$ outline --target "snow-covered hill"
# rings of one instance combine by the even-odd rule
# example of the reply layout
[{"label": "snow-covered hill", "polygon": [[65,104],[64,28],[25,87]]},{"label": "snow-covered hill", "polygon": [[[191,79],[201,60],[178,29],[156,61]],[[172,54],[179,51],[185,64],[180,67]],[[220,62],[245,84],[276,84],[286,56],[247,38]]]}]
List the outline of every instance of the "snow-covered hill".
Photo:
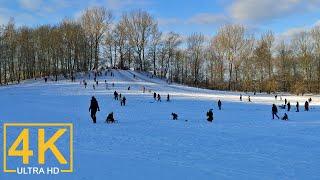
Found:
[{"label": "snow-covered hill", "polygon": [[[318,179],[320,175],[320,106],[320,96],[312,96],[311,108],[310,112],[303,112],[303,104],[311,96],[300,96],[282,95],[282,101],[276,100],[273,95],[217,91],[187,87],[175,84],[168,85],[164,80],[149,77],[145,74],[131,71],[113,70],[114,76],[98,76],[99,84],[94,91],[93,87],[93,79],[86,78],[88,82],[87,88],[80,84],[81,77],[76,82],[62,81],[45,83],[41,80],[25,82],[19,85],[14,85],[0,88],[0,122],[72,122],[74,126],[74,173],[51,176],[25,176],[0,173],[0,179],[7,180],[23,179],[96,180],[104,180],[121,179],[125,180],[158,179],[269,179]],[[288,113],[290,121],[271,120],[271,104],[282,105],[285,98],[291,102],[292,110]],[[97,124],[92,124],[88,110],[91,96],[95,95],[102,110],[97,114]],[[113,100],[113,94],[115,90],[127,97],[127,106],[121,107],[119,101]],[[113,124],[104,123],[106,117],[109,112],[113,112],[119,123]],[[206,120],[206,110],[214,108],[214,122],[209,124]],[[162,95],[162,102],[153,101],[153,91]],[[180,116],[178,121],[171,120],[172,111]],[[295,112],[295,102],[300,101],[300,113]],[[217,99],[222,101],[222,111],[217,110]],[[166,102],[166,96],[169,92],[171,96],[171,102]],[[239,101],[239,94],[243,94],[243,101]],[[279,115],[283,115],[285,110],[279,109]],[[247,101],[247,96],[251,96],[252,103]],[[105,79],[109,85],[106,89]],[[144,85],[146,92],[142,91]]]}]

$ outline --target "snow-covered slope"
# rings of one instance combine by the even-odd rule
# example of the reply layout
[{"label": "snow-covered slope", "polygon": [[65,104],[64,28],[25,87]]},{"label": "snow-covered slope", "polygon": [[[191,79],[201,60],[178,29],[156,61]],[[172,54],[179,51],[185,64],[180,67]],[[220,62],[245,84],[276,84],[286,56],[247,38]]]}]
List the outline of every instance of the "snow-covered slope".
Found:
[{"label": "snow-covered slope", "polygon": [[[115,77],[107,76],[98,77],[100,85],[93,90],[93,80],[87,78],[88,85],[86,89],[80,84],[81,78],[77,82],[63,81],[45,83],[41,81],[29,81],[19,85],[14,85],[0,88],[0,122],[72,122],[74,126],[74,173],[51,176],[25,176],[0,173],[0,179],[9,180],[21,179],[98,180],[122,179],[126,180],[137,179],[206,179],[210,180],[215,179],[316,179],[320,178],[320,130],[320,96],[312,96],[311,112],[304,112],[302,106],[309,96],[300,96],[282,95],[282,100],[286,98],[291,102],[292,110],[288,113],[290,121],[271,120],[271,104],[283,105],[283,101],[275,100],[273,95],[217,91],[187,87],[175,84],[170,85],[161,79],[151,78],[142,73],[119,70],[113,70]],[[97,97],[101,110],[97,115],[98,124],[92,124],[88,110],[91,96]],[[121,107],[119,101],[112,100],[115,89],[127,98],[127,106]],[[118,124],[104,124],[105,118],[109,112],[114,112]],[[205,113],[210,108],[214,108],[214,123],[207,123]],[[160,93],[162,97],[162,102],[153,101],[153,92]],[[173,111],[179,115],[179,121],[172,121],[170,115]],[[295,112],[295,101],[300,101],[301,112]],[[216,101],[222,99],[222,111],[217,110]],[[171,96],[172,102],[165,102],[168,92]],[[239,94],[243,94],[243,101],[239,102]],[[252,103],[246,100],[250,94]],[[279,115],[283,115],[285,111],[280,109]],[[105,79],[109,84],[106,90]],[[146,92],[142,91],[144,85]],[[130,85],[131,90],[127,90]]]}]

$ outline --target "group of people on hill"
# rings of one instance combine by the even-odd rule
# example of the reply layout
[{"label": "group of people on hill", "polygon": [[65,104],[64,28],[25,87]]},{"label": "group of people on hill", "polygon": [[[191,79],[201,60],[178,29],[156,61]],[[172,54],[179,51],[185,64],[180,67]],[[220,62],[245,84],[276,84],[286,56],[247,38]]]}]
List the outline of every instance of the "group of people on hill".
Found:
[{"label": "group of people on hill", "polygon": [[[285,99],[284,101],[284,105],[281,105],[280,108],[282,109],[286,109],[286,106],[287,108],[288,113],[291,109],[291,105],[290,102]],[[272,106],[272,119],[274,119],[275,115],[279,120],[279,116],[277,115],[278,111],[278,109],[276,105],[274,103]],[[305,100],[304,109],[305,111],[309,111],[309,105],[312,100],[310,97],[306,102]],[[284,116],[280,119],[284,120],[288,120],[289,119],[287,113],[284,113]],[[299,112],[299,103],[297,100],[296,105],[296,112]],[[275,96],[275,99],[277,99],[277,96]]]},{"label": "group of people on hill", "polygon": [[118,91],[114,91],[114,100],[119,100],[120,101],[120,105],[123,106],[127,105],[126,104],[126,97],[124,96],[121,95],[123,94],[116,92]]},{"label": "group of people on hill", "polygon": [[[92,96],[89,109],[93,123],[96,123],[96,115],[97,111],[101,111],[100,110],[97,99],[93,96]],[[120,105],[122,106],[126,106],[126,97],[121,95],[122,94],[115,91],[114,92],[114,100],[120,101]],[[280,119],[278,115],[278,108],[274,103],[271,108],[272,112],[272,119],[276,118]],[[278,106],[282,109],[286,109],[288,112],[291,111],[291,106],[290,102],[285,99],[284,101],[284,105]],[[206,113],[208,123],[209,122],[213,122],[213,109],[209,109]],[[113,114],[113,112],[112,112],[108,114],[106,121],[108,123],[114,123],[115,121]],[[305,100],[304,109],[305,111],[309,111],[309,105],[312,100],[310,97],[306,102]],[[155,101],[161,102],[161,95],[154,92],[153,97]],[[222,102],[220,99],[217,101],[218,109],[222,111]],[[173,112],[171,114],[173,120],[178,120],[178,114]],[[287,113],[283,113],[285,114],[281,117],[282,120],[288,120],[289,118]],[[296,112],[299,112],[299,102],[296,102]],[[83,81],[82,81],[86,89],[87,83],[84,79]],[[167,101],[170,101],[170,94],[167,94]],[[96,83],[97,87],[98,86],[98,82],[96,79],[96,73],[94,79]],[[243,99],[243,97],[241,93],[240,95],[240,101],[244,100]],[[251,102],[251,98],[252,97],[248,96],[248,101]],[[144,93],[146,89],[143,85],[143,91]],[[275,99],[277,100],[279,96],[275,95]],[[114,75],[111,70],[111,76],[113,76]],[[129,85],[128,89],[129,91],[131,87]],[[282,98],[280,95],[280,99],[282,102]],[[105,79],[105,83],[107,84],[106,81]],[[95,88],[95,85],[92,86]]]},{"label": "group of people on hill", "polygon": [[[161,95],[156,93],[155,91],[153,94],[153,96],[154,100],[160,102],[161,102]],[[167,98],[166,101],[169,102],[170,100],[170,94],[167,94]]]}]

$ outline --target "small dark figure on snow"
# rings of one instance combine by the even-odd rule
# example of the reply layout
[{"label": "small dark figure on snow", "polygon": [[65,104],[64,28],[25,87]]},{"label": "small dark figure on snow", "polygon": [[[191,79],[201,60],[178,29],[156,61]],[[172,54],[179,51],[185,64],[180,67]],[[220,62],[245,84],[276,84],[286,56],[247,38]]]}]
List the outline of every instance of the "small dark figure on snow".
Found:
[{"label": "small dark figure on snow", "polygon": [[309,104],[307,100],[305,103],[305,111],[309,111]]},{"label": "small dark figure on snow", "polygon": [[136,78],[136,75],[134,73],[133,78]]},{"label": "small dark figure on snow", "polygon": [[167,98],[168,103],[170,100],[170,95],[168,93]]},{"label": "small dark figure on snow", "polygon": [[95,85],[93,83],[93,88],[95,91]]},{"label": "small dark figure on snow", "polygon": [[97,87],[99,83],[97,80],[96,83]]},{"label": "small dark figure on snow", "polygon": [[213,120],[213,113],[211,108],[206,114],[208,118],[207,117],[207,121],[212,122]]},{"label": "small dark figure on snow", "polygon": [[275,100],[277,100],[277,95],[275,95]]},{"label": "small dark figure on snow", "polygon": [[114,91],[114,99],[117,100],[118,100],[118,92],[116,91]]},{"label": "small dark figure on snow", "polygon": [[160,101],[161,103],[161,97],[159,93],[157,96],[157,101]]},{"label": "small dark figure on snow", "polygon": [[123,98],[121,100],[121,106],[125,106],[126,104],[126,99],[124,95]]},{"label": "small dark figure on snow", "polygon": [[285,106],[287,103],[287,99],[285,99]]},{"label": "small dark figure on snow", "polygon": [[299,102],[297,102],[296,105],[296,112],[299,112]]},{"label": "small dark figure on snow", "polygon": [[119,95],[120,101],[122,97],[122,96],[121,92]]},{"label": "small dark figure on snow", "polygon": [[44,81],[47,82],[47,77],[46,78],[45,76]]},{"label": "small dark figure on snow", "polygon": [[248,96],[248,101],[251,102],[251,98],[252,97]]},{"label": "small dark figure on snow", "polygon": [[128,90],[130,90],[130,86],[129,85]]},{"label": "small dark figure on snow", "polygon": [[219,98],[218,103],[218,107],[220,111],[221,109],[222,104]]},{"label": "small dark figure on snow", "polygon": [[114,87],[114,83],[112,83],[112,87]]},{"label": "small dark figure on snow", "polygon": [[91,112],[91,117],[93,121],[93,123],[96,123],[96,112],[99,111],[100,111],[100,109],[97,101],[95,97],[93,96],[92,95],[91,104],[90,102],[89,112]]},{"label": "small dark figure on snow", "polygon": [[87,82],[84,82],[85,89],[87,86]]},{"label": "small dark figure on snow", "polygon": [[112,112],[108,114],[106,121],[106,123],[115,123],[115,120],[113,116],[113,112]]},{"label": "small dark figure on snow", "polygon": [[277,116],[278,110],[275,104],[273,104],[272,107],[272,116],[273,120],[275,115],[279,120],[279,118],[278,114]]},{"label": "small dark figure on snow", "polygon": [[290,111],[291,107],[291,105],[289,101],[287,104],[287,111]]},{"label": "small dark figure on snow", "polygon": [[156,100],[157,94],[154,92],[153,94],[154,100]]},{"label": "small dark figure on snow", "polygon": [[242,94],[240,94],[240,101],[242,101]]},{"label": "small dark figure on snow", "polygon": [[172,115],[172,119],[174,120],[178,120],[178,115],[175,113],[170,114]]},{"label": "small dark figure on snow", "polygon": [[311,96],[308,100],[309,103],[311,103],[311,100],[312,102]]},{"label": "small dark figure on snow", "polygon": [[288,116],[286,112],[282,118],[282,120],[288,121],[286,120],[288,120]]}]

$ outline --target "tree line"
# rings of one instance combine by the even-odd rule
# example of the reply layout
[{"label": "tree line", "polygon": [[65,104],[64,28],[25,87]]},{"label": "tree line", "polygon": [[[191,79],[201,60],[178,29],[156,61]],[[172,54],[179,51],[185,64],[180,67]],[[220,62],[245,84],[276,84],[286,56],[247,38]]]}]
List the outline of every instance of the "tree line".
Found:
[{"label": "tree line", "polygon": [[221,26],[213,37],[207,37],[201,33],[193,33],[186,37],[175,32],[164,33],[159,30],[157,20],[146,11],[140,10],[125,12],[115,21],[112,12],[103,7],[93,7],[85,10],[79,19],[64,19],[56,25],[41,25],[36,27],[16,26],[13,18],[8,23],[0,26],[0,84],[18,83],[22,80],[34,78],[47,77],[57,80],[60,75],[70,78],[77,72],[99,71],[108,68],[114,68],[125,69],[134,68],[135,70],[148,71],[161,78],[165,78],[169,81],[188,85],[213,89],[269,92],[284,91],[299,94],[311,92],[319,94],[320,86],[320,26],[298,33],[289,40],[276,43],[276,37],[272,31],[263,32],[260,36],[252,34],[244,25],[236,24],[229,24]]}]

